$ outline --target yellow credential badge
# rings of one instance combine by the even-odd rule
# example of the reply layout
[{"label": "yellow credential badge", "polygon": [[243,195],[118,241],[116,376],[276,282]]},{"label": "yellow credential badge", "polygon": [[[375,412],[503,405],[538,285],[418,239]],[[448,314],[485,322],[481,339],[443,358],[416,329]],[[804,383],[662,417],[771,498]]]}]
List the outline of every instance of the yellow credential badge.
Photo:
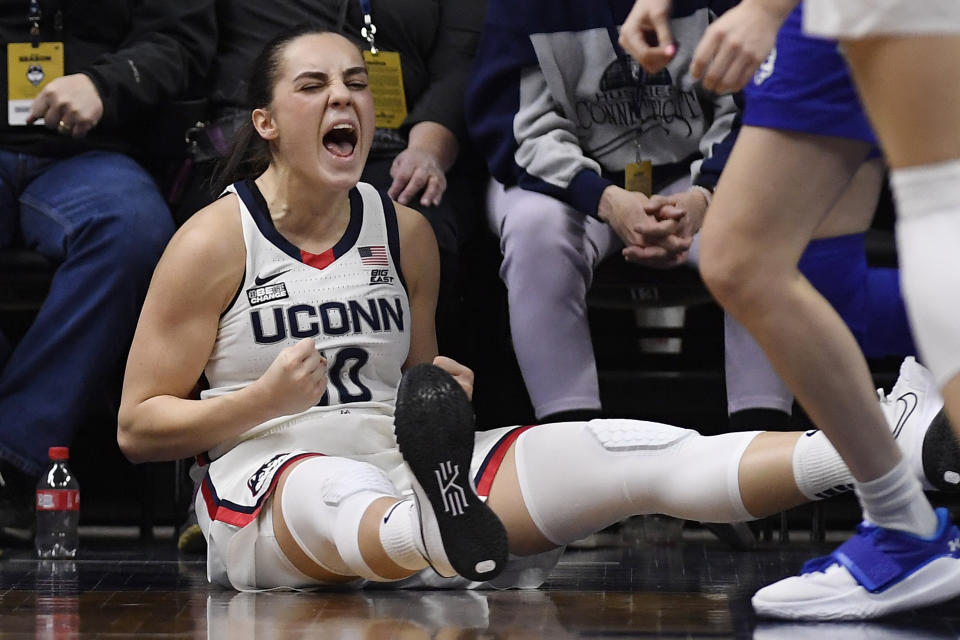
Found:
[{"label": "yellow credential badge", "polygon": [[649,160],[629,163],[625,166],[625,190],[629,191],[642,193],[648,197],[652,196],[652,164]]},{"label": "yellow credential badge", "polygon": [[8,43],[7,48],[8,98],[8,125],[25,125],[32,102],[49,81],[64,76],[64,50],[62,42],[41,42],[38,47],[33,47],[31,43]]},{"label": "yellow credential badge", "polygon": [[376,126],[380,128],[398,128],[406,118],[407,112],[402,72],[399,54],[396,52],[379,50],[375,55],[366,49],[363,54],[367,69],[370,86],[373,96],[376,115]]}]

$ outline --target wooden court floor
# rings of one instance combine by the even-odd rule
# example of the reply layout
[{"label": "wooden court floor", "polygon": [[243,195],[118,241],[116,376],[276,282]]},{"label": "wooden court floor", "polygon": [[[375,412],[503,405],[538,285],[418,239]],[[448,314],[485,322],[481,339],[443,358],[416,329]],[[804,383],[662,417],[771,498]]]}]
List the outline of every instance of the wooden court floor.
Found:
[{"label": "wooden court floor", "polygon": [[73,561],[37,561],[28,548],[7,547],[0,556],[0,638],[207,638],[218,639],[329,638],[350,640],[638,638],[875,639],[943,639],[960,637],[960,600],[866,624],[788,624],[756,619],[748,598],[760,586],[796,571],[807,558],[829,550],[795,535],[790,543],[761,542],[750,551],[737,551],[703,531],[689,526],[678,542],[658,546],[623,534],[609,534],[598,549],[568,550],[544,587],[526,591],[417,591],[375,590],[323,593],[236,593],[207,585],[203,556],[177,554],[171,534],[148,543],[102,535],[82,537],[80,557]]}]

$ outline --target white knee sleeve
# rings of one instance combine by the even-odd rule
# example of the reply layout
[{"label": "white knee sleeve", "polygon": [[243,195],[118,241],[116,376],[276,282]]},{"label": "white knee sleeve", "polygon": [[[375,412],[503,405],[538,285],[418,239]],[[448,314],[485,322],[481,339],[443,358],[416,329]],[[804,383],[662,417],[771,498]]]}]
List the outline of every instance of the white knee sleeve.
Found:
[{"label": "white knee sleeve", "polygon": [[890,181],[897,201],[898,217],[896,230],[903,292],[912,329],[924,362],[941,386],[960,372],[960,330],[957,325],[960,314],[960,301],[956,294],[960,288],[960,217],[960,159],[944,163],[893,170]]},{"label": "white knee sleeve", "polygon": [[396,490],[383,471],[372,465],[344,458],[318,457],[306,460],[293,469],[288,476],[280,499],[284,520],[292,536],[303,551],[315,562],[333,573],[349,576],[358,576],[371,580],[384,580],[370,569],[361,555],[358,536],[362,517],[372,502],[383,497],[396,497]]},{"label": "white knee sleeve", "polygon": [[753,519],[742,503],[739,485],[739,465],[743,452],[758,432],[735,433],[705,438],[694,431],[657,423],[632,420],[595,420],[588,423],[561,423],[530,429],[518,438],[515,452],[518,477],[524,502],[535,524],[544,536],[558,545],[569,543],[630,515],[660,513],[687,519],[714,522],[740,521]]}]

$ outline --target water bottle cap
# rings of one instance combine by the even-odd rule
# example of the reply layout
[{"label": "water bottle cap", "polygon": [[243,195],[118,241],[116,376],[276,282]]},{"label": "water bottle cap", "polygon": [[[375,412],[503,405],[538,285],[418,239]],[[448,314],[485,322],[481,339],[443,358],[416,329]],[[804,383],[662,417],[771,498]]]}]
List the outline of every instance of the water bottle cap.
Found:
[{"label": "water bottle cap", "polygon": [[49,458],[52,460],[65,460],[69,459],[69,447],[50,447],[48,451]]}]

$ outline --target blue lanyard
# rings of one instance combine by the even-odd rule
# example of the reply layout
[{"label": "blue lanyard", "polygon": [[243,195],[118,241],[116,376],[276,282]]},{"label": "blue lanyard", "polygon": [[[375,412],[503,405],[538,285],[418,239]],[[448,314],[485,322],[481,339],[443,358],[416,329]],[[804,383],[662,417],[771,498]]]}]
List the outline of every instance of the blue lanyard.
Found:
[{"label": "blue lanyard", "polygon": [[378,50],[375,44],[375,40],[376,28],[372,21],[372,9],[370,0],[358,0],[363,16],[364,25],[361,29],[361,34],[368,42],[372,54],[377,54]]}]

